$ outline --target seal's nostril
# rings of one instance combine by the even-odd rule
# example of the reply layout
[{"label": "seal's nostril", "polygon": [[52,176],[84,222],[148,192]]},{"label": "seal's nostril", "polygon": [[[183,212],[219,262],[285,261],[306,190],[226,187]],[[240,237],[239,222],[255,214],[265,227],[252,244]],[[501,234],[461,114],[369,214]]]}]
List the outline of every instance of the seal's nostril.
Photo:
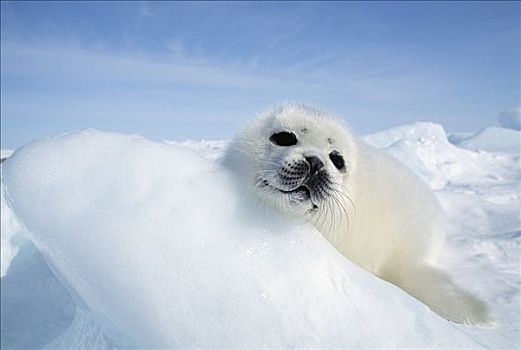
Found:
[{"label": "seal's nostril", "polygon": [[318,157],[314,156],[307,156],[309,157],[305,157],[306,161],[309,163],[310,167],[310,174],[314,174],[324,166],[324,164]]}]

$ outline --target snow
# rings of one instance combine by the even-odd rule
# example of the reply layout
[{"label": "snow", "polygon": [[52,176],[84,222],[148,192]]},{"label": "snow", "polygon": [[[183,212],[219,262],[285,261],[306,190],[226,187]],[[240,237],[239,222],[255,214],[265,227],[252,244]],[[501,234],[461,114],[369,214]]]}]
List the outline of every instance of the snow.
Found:
[{"label": "snow", "polygon": [[[491,329],[464,329],[472,338],[490,348],[520,348],[520,310],[521,262],[520,258],[521,238],[521,169],[519,152],[493,152],[480,149],[466,149],[450,143],[444,135],[442,127],[431,123],[416,123],[365,136],[366,141],[390,153],[409,166],[433,188],[442,205],[449,223],[449,231],[446,254],[441,260],[457,277],[458,282],[482,297],[492,308],[501,325]],[[489,144],[503,145],[505,140],[496,138]]]},{"label": "snow", "polygon": [[521,153],[521,131],[493,126],[491,127],[486,127],[471,137],[461,140],[458,145],[463,148],[481,150],[492,152]]},{"label": "snow", "polygon": [[0,152],[0,159],[3,159],[9,157],[13,152],[13,150],[9,149],[1,149]]},{"label": "snow", "polygon": [[470,186],[501,182],[515,182],[518,178],[518,164],[519,154],[503,154],[466,150],[449,142],[445,132],[441,125],[430,123],[417,123],[406,125],[365,136],[364,138],[368,143],[393,155],[403,163],[407,165],[419,175],[434,189],[443,189],[449,186]]},{"label": "snow", "polygon": [[9,265],[8,272],[1,280],[1,349],[22,348],[40,348],[57,337],[66,330],[74,317],[75,305],[64,286],[50,271],[41,253],[30,243],[26,242]]},{"label": "snow", "polygon": [[4,186],[2,181],[1,190],[2,194],[1,199],[1,214],[0,221],[1,227],[0,229],[2,233],[0,239],[1,264],[0,265],[0,276],[4,277],[9,266],[12,260],[17,254],[21,246],[25,240],[23,233],[22,235],[23,226],[16,218],[13,213],[9,208],[3,194],[4,190]]},{"label": "snow", "polygon": [[201,156],[209,160],[214,161],[221,157],[224,150],[228,143],[228,141],[221,140],[217,140],[207,141],[206,140],[198,141],[188,140],[180,142],[176,141],[163,140],[164,143],[190,149],[196,152]]},{"label": "snow", "polygon": [[460,147],[472,150],[481,150],[489,152],[496,152],[513,153],[517,154],[521,153],[521,108],[504,111],[499,115],[498,120],[501,127],[493,126],[486,127],[476,133],[456,133],[449,135],[450,142]]},{"label": "snow", "polygon": [[[519,153],[464,149],[449,142],[442,126],[430,123],[417,123],[366,136],[367,141],[404,161],[433,187],[448,216],[450,233],[444,264],[457,276],[457,280],[489,303],[500,324],[492,329],[449,324],[397,288],[365,272],[339,255],[312,227],[257,208],[235,191],[227,172],[214,162],[222,153],[227,141],[195,141],[154,143],[139,137],[90,130],[26,145],[3,164],[2,182],[19,221],[2,197],[2,348],[24,347],[73,348],[101,348],[133,346],[218,347],[465,347],[520,348],[519,251],[521,240],[519,209],[521,203]],[[19,313],[25,302],[34,312]]]}]

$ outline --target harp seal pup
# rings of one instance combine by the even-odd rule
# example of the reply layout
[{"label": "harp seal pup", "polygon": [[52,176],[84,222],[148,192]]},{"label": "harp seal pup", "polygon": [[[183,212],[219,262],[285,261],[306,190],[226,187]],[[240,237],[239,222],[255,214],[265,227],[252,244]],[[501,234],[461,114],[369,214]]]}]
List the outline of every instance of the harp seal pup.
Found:
[{"label": "harp seal pup", "polygon": [[435,266],[445,237],[445,221],[441,208],[428,186],[409,169],[391,156],[373,148],[355,135],[340,121],[309,105],[290,103],[272,108],[245,127],[232,141],[225,152],[222,163],[236,174],[239,185],[246,187],[257,200],[289,215],[300,217],[311,222],[337,250],[356,264],[399,287],[428,306],[445,319],[458,323],[477,324],[489,324],[493,321],[484,303],[457,285],[446,272]]}]

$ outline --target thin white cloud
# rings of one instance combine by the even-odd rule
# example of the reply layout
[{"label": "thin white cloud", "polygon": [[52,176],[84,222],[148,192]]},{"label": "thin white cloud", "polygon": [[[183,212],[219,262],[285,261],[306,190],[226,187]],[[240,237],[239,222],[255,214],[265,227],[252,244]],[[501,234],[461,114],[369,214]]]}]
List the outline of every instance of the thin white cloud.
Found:
[{"label": "thin white cloud", "polygon": [[[160,125],[178,123],[174,129],[180,134],[170,136],[181,138],[200,133],[199,127],[203,124],[202,138],[227,124],[241,125],[240,121],[268,105],[287,100],[298,100],[322,105],[345,116],[353,126],[368,125],[370,120],[386,121],[381,127],[414,119],[416,110],[429,110],[434,116],[438,103],[431,98],[440,91],[448,91],[445,82],[434,76],[411,70],[406,74],[397,69],[393,59],[382,63],[364,62],[360,57],[355,65],[351,59],[334,53],[306,57],[284,66],[256,66],[240,61],[217,61],[213,58],[191,54],[181,42],[173,40],[170,54],[152,57],[143,53],[113,52],[86,49],[78,45],[52,43],[32,44],[3,40],[2,44],[2,116],[7,119],[32,120],[38,115],[43,120],[51,120],[58,125],[79,127],[122,128],[133,125],[139,130],[152,121],[157,124],[153,133],[161,135]],[[19,89],[20,81],[27,84],[27,90]]]},{"label": "thin white cloud", "polygon": [[[284,81],[274,78],[257,76],[240,70],[233,70],[217,64],[203,63],[199,62],[194,64],[186,63],[186,59],[181,63],[175,61],[169,62],[154,61],[144,56],[100,53],[76,48],[55,46],[28,46],[9,43],[2,43],[2,67],[3,74],[20,77],[75,80],[79,81],[90,81],[132,83],[154,83],[161,84],[174,83],[195,84],[203,86],[218,86],[224,88],[267,88],[281,85]],[[177,54],[171,57],[179,56],[183,49],[177,45]]]}]

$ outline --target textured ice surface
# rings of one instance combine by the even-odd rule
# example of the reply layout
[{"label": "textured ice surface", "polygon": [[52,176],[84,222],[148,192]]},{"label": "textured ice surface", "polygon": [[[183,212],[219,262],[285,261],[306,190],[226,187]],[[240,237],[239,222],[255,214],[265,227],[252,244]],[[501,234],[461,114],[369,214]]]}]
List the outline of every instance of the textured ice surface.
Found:
[{"label": "textured ice surface", "polygon": [[[443,129],[440,125],[431,123],[416,123],[410,125],[406,125],[365,136],[365,140],[376,147],[385,150],[407,165],[419,175],[434,189],[442,189],[448,186],[460,185],[469,186],[477,184],[500,182],[511,182],[518,178],[517,174],[519,154],[499,154],[463,149],[449,142]],[[514,132],[519,133],[512,130],[506,130]]]},{"label": "textured ice surface", "polygon": [[4,180],[12,207],[29,229],[31,239],[46,257],[73,294],[76,302],[81,308],[70,328],[49,346],[84,346],[87,341],[93,346],[106,346],[107,340],[95,327],[100,328],[112,344],[123,346],[158,347],[301,347],[305,346],[372,347],[478,346],[469,337],[397,288],[358,268],[341,256],[310,226],[255,207],[235,190],[230,176],[222,168],[187,149],[151,142],[139,137],[92,131],[84,131],[30,144],[14,153],[4,165]]},{"label": "textured ice surface", "polygon": [[4,190],[3,180],[0,189],[2,193],[1,197],[0,220],[0,229],[2,233],[0,239],[1,264],[0,265],[0,276],[4,277],[11,262],[18,252],[20,247],[25,242],[25,237],[22,232],[24,228],[22,224],[17,220],[14,214],[7,205],[5,198],[3,194]]}]

